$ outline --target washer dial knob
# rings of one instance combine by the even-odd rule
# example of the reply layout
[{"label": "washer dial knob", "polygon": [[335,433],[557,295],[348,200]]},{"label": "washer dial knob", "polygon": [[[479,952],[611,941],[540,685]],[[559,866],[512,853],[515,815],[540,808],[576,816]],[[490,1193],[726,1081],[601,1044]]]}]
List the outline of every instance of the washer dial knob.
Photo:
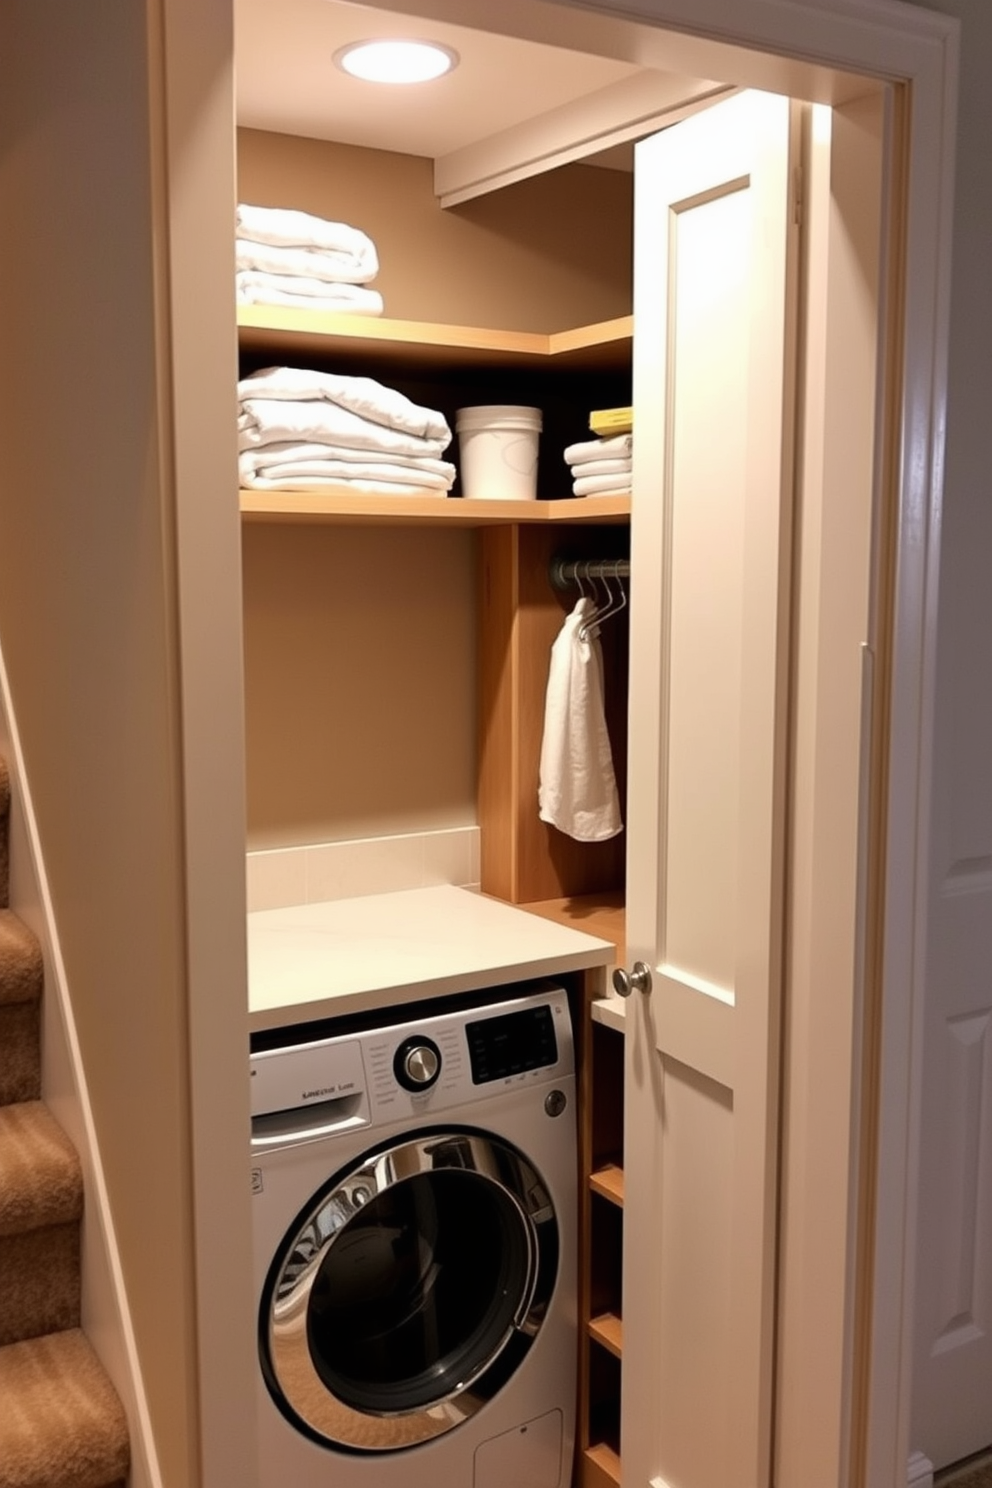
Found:
[{"label": "washer dial knob", "polygon": [[437,1080],[441,1067],[441,1053],[436,1044],[425,1036],[413,1036],[402,1043],[396,1051],[393,1063],[395,1077],[403,1088],[412,1092],[422,1092],[430,1088]]}]

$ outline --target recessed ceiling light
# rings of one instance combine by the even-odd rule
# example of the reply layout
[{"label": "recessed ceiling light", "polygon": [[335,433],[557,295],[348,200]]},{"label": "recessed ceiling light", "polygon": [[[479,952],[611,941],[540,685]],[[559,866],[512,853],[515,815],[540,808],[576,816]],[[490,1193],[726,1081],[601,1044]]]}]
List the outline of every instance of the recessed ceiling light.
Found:
[{"label": "recessed ceiling light", "polygon": [[421,82],[436,78],[451,70],[458,63],[458,54],[449,48],[433,42],[402,40],[374,40],[350,44],[334,54],[334,62],[350,75],[369,81],[396,84],[405,84]]}]

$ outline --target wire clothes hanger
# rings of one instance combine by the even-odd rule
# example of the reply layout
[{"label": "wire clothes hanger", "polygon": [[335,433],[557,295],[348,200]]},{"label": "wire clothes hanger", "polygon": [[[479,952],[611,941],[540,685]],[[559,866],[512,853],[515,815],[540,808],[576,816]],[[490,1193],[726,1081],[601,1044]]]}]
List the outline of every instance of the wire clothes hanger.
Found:
[{"label": "wire clothes hanger", "polygon": [[[605,621],[620,613],[628,603],[627,593],[622,580],[629,578],[629,559],[565,559],[559,556],[553,559],[549,571],[550,581],[555,588],[564,592],[574,586],[579,589],[580,596],[591,600],[594,609],[583,621],[578,631],[579,639],[585,640],[596,637]],[[597,584],[601,585],[605,598],[601,604],[597,598]],[[616,585],[616,594],[611,587],[611,579]],[[586,594],[586,582],[590,587],[590,593]]]}]

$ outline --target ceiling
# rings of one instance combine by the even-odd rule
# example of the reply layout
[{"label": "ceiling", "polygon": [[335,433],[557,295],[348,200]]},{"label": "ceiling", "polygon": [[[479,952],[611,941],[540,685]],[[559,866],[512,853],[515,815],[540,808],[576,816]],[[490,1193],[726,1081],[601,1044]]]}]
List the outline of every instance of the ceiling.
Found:
[{"label": "ceiling", "polygon": [[[237,122],[242,126],[344,142],[438,159],[522,126],[600,92],[646,77],[649,71],[637,64],[439,22],[420,20],[341,0],[235,0]],[[461,63],[450,75],[431,83],[405,87],[371,84],[348,77],[331,62],[335,52],[350,41],[383,36],[433,39],[457,50]],[[622,147],[601,157],[599,162],[629,169],[630,150]]]}]

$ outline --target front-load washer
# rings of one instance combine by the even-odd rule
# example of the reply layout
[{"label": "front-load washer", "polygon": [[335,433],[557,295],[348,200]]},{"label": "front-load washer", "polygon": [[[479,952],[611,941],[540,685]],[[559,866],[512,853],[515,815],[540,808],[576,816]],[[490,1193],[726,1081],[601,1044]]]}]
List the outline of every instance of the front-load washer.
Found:
[{"label": "front-load washer", "polygon": [[361,1023],[312,1025],[254,1037],[251,1057],[253,1218],[258,1346],[258,1428],[262,1488],[507,1488],[564,1488],[571,1481],[576,1387],[576,1125],[574,1056],[567,997],[561,988],[509,988],[464,1002],[406,1007]]}]

